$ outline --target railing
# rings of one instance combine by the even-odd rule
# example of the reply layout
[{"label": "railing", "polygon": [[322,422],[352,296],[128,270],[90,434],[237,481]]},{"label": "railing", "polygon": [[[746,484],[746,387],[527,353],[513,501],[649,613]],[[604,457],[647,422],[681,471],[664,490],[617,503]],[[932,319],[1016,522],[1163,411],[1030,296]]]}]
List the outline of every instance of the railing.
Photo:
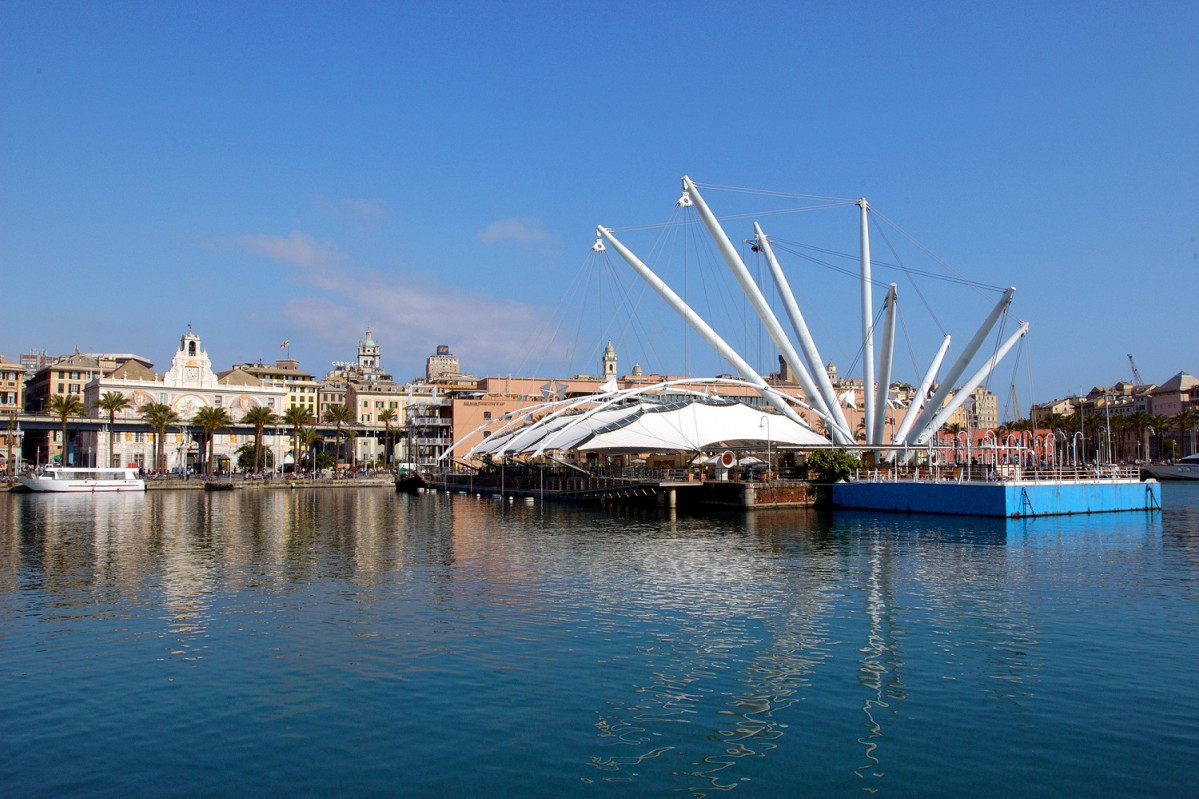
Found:
[{"label": "railing", "polygon": [[955,466],[858,470],[855,474],[855,481],[866,482],[954,482],[958,483],[1012,481],[1088,481],[1109,479],[1116,480],[1140,480],[1139,466],[1119,464],[1021,467],[1013,464],[1000,464],[998,468],[990,465],[970,464]]}]

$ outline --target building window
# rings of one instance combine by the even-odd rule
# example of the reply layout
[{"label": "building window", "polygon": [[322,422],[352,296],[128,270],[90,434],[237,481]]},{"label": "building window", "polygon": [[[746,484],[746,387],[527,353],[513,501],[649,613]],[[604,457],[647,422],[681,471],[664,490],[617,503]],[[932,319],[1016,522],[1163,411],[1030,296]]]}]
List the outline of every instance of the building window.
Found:
[{"label": "building window", "polygon": [[214,399],[214,405],[217,407],[221,407],[223,398],[221,395],[217,395]]},{"label": "building window", "polygon": [[490,420],[492,417],[492,413],[489,411],[484,411],[483,414],[483,419],[486,420]]}]

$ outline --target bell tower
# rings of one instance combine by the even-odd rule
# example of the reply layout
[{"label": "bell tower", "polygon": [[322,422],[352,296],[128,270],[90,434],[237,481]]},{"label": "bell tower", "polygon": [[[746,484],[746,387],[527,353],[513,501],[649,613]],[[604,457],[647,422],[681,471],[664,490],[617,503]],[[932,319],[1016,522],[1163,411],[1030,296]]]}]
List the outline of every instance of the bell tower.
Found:
[{"label": "bell tower", "polygon": [[610,340],[604,350],[602,361],[602,375],[605,380],[617,378],[617,355]]},{"label": "bell tower", "polygon": [[373,339],[371,330],[369,328],[366,332],[365,339],[359,342],[358,353],[358,368],[364,372],[369,372],[378,369],[380,365],[379,356],[379,346]]}]

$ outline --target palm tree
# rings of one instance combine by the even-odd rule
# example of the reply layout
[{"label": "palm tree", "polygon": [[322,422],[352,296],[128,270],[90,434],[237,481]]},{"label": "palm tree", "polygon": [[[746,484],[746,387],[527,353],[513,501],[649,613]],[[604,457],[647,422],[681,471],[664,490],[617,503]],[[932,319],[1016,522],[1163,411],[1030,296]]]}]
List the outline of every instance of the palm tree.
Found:
[{"label": "palm tree", "polygon": [[97,403],[97,407],[107,413],[109,417],[109,454],[108,465],[112,466],[114,451],[114,440],[115,414],[131,406],[131,400],[123,394],[109,391],[102,395]]},{"label": "palm tree", "polygon": [[385,440],[384,467],[389,468],[392,454],[391,441],[391,437],[392,431],[391,424],[396,418],[397,414],[396,410],[391,408],[381,411],[377,418],[385,424]]},{"label": "palm tree", "polygon": [[328,406],[324,413],[324,422],[336,424],[337,443],[335,453],[335,475],[340,462],[342,435],[342,428],[344,424],[351,424],[354,419],[353,409],[341,403],[336,403]]},{"label": "palm tree", "polygon": [[[1185,452],[1185,438],[1187,430],[1192,430],[1199,425],[1199,407],[1192,407],[1181,410],[1172,417],[1174,422],[1178,427],[1180,448]],[[1192,436],[1192,450],[1194,450],[1194,440]]]},{"label": "palm tree", "polygon": [[[297,446],[303,445],[305,452],[310,452],[315,445],[323,441],[323,437],[314,429],[310,427],[302,427],[297,434]],[[297,449],[294,456],[295,464],[298,468],[300,461],[300,450]],[[316,464],[315,455],[311,465],[315,479]]]},{"label": "palm tree", "polygon": [[197,411],[191,421],[203,429],[207,452],[204,461],[206,475],[211,476],[213,472],[214,439],[216,431],[227,427],[231,424],[232,420],[227,411],[220,407],[203,407]]},{"label": "palm tree", "polygon": [[1147,444],[1145,453],[1139,453],[1139,448],[1144,438],[1144,431],[1146,427],[1150,425],[1150,416],[1145,412],[1139,410],[1127,415],[1128,424],[1137,430],[1137,436],[1138,456],[1148,461],[1148,449]]},{"label": "palm tree", "polygon": [[1163,446],[1164,436],[1170,425],[1171,421],[1170,417],[1160,414],[1153,414],[1148,417],[1148,423],[1154,430],[1157,440],[1157,455],[1159,460],[1163,458]]},{"label": "palm tree", "polygon": [[62,437],[62,453],[60,457],[60,465],[66,466],[68,453],[67,424],[69,417],[74,416],[82,417],[86,411],[86,407],[82,401],[77,395],[69,394],[57,394],[51,396],[49,406],[51,413],[60,417]]},{"label": "palm tree", "polygon": [[250,409],[243,415],[243,421],[252,425],[255,431],[254,446],[254,471],[258,472],[261,468],[262,442],[264,427],[276,424],[278,420],[278,415],[268,407],[259,406]]},{"label": "palm tree", "polygon": [[293,470],[298,470],[300,459],[300,433],[307,426],[313,424],[316,420],[309,408],[293,404],[284,411],[283,420],[292,427]]},{"label": "palm tree", "polygon": [[180,421],[178,414],[168,405],[160,403],[149,403],[141,408],[139,412],[151,427],[155,435],[154,458],[153,470],[160,472],[165,471],[165,453],[164,440],[167,426]]}]

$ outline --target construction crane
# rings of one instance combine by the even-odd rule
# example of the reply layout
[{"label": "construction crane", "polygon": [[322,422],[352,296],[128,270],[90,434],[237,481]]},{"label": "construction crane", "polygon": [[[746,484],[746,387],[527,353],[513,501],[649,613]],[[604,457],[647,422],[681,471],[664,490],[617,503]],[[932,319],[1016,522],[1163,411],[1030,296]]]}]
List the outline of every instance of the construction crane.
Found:
[{"label": "construction crane", "polygon": [[1127,355],[1131,367],[1135,385],[1145,385],[1138,370],[1134,360],[1132,354]]}]

